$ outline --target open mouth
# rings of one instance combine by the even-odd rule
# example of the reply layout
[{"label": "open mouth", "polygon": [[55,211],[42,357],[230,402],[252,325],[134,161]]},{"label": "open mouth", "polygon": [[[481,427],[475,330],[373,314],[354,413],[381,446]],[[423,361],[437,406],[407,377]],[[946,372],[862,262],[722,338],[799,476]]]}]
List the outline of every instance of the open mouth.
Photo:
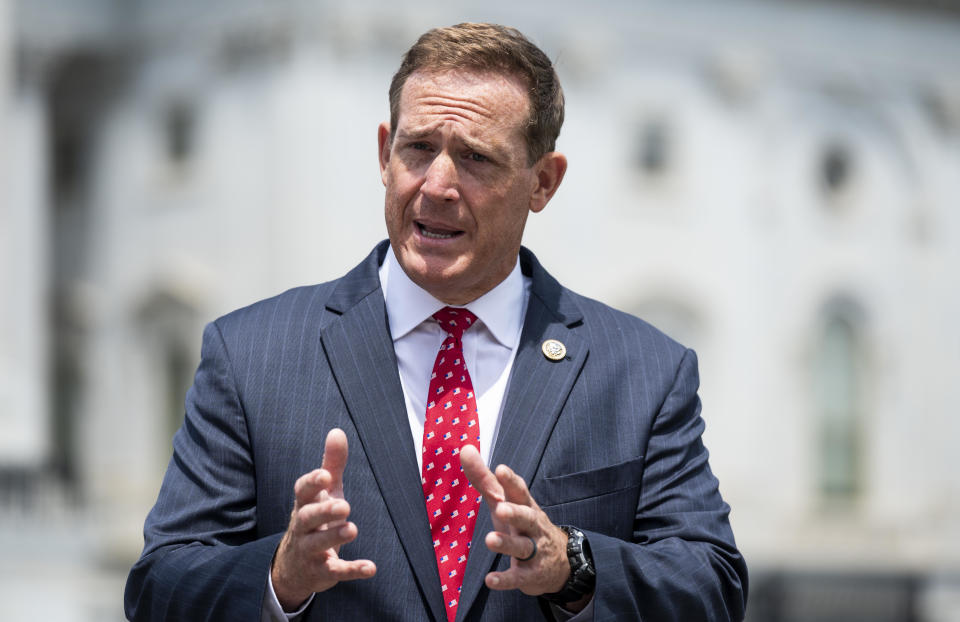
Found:
[{"label": "open mouth", "polygon": [[463,234],[463,231],[449,229],[433,226],[429,227],[419,222],[416,222],[419,232],[425,237],[429,239],[440,240],[452,239]]}]

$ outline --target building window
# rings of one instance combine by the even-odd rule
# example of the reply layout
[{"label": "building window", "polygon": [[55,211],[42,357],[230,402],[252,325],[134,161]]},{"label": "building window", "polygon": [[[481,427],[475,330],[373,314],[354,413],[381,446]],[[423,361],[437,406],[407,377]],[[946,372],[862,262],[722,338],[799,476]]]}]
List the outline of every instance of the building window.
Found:
[{"label": "building window", "polygon": [[863,456],[862,424],[861,349],[857,332],[858,321],[852,305],[832,305],[825,315],[816,354],[813,373],[817,415],[817,479],[820,496],[829,506],[845,505],[855,500],[863,488],[862,460]]},{"label": "building window", "polygon": [[185,394],[191,383],[192,376],[196,363],[193,351],[183,343],[183,335],[166,335],[166,341],[163,345],[163,367],[165,402],[166,431],[171,438],[183,422]]},{"label": "building window", "polygon": [[162,428],[168,434],[161,439],[165,445],[183,421],[185,394],[190,385],[197,360],[197,353],[191,346],[199,331],[199,315],[194,306],[177,295],[161,289],[146,299],[140,306],[138,318],[142,334],[146,337],[145,348],[150,357],[149,366],[154,385],[151,393],[161,398],[156,405],[156,415],[162,422]]},{"label": "building window", "polygon": [[93,154],[99,126],[114,95],[120,78],[116,65],[104,56],[88,52],[75,52],[61,57],[52,64],[49,79],[47,108],[49,116],[50,183],[55,207],[59,209],[69,209],[83,205],[90,177],[94,167]]},{"label": "building window", "polygon": [[647,175],[654,176],[666,173],[671,163],[671,135],[669,127],[664,121],[657,119],[651,119],[642,125],[637,132],[634,158],[640,170]]},{"label": "building window", "polygon": [[171,104],[165,112],[164,127],[166,155],[170,162],[178,165],[187,163],[191,158],[195,149],[195,136],[196,116],[195,107],[183,101]]},{"label": "building window", "polygon": [[819,174],[819,186],[826,197],[831,198],[837,197],[843,194],[851,184],[855,165],[853,154],[847,146],[839,142],[828,144],[821,153],[818,170]]}]

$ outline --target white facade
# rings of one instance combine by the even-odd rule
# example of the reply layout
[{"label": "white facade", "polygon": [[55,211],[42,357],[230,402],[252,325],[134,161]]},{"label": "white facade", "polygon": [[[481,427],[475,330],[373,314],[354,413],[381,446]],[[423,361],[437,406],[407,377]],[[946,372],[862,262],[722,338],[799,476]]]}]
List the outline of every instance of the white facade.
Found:
[{"label": "white facade", "polygon": [[[547,21],[533,9],[497,3],[483,11],[447,7],[404,14],[366,1],[329,7],[290,1],[268,11],[258,3],[130,3],[123,12],[108,2],[91,3],[82,16],[52,2],[23,3],[11,26],[0,16],[0,67],[22,48],[29,62],[26,78],[0,80],[1,130],[15,138],[0,149],[0,178],[14,198],[1,214],[0,287],[14,293],[0,315],[0,424],[0,463],[31,469],[50,459],[55,385],[47,376],[50,304],[65,314],[81,385],[70,408],[76,479],[85,501],[65,515],[89,527],[89,545],[74,548],[73,565],[98,564],[105,595],[57,619],[102,619],[124,578],[111,569],[133,561],[141,544],[140,531],[169,455],[172,420],[198,353],[201,325],[224,312],[295,285],[337,278],[385,235],[375,148],[375,125],[388,116],[386,90],[403,50],[427,27],[466,20],[498,21],[519,27],[555,58],[567,97],[567,120],[558,145],[571,160],[566,180],[545,212],[530,219],[525,242],[565,285],[650,319],[699,353],[710,462],[733,509],[731,521],[752,571],[777,570],[914,572],[931,579],[920,606],[925,620],[957,620],[960,567],[960,472],[951,447],[958,437],[960,261],[960,17],[851,4],[727,2],[722,13],[710,2],[608,2],[600,8],[562,1]],[[93,71],[106,86],[87,137],[83,193],[63,197],[49,187],[49,136],[61,132],[45,76],[78,47],[100,49]],[[14,512],[0,523],[7,536],[42,517]],[[0,615],[26,598],[0,586]]]},{"label": "white facade", "polygon": [[0,139],[8,147],[0,151],[0,290],[17,295],[3,295],[4,303],[0,308],[0,430],[0,465],[23,465],[29,468],[39,466],[49,449],[46,415],[48,411],[46,386],[43,379],[47,363],[46,350],[48,344],[44,316],[44,299],[46,292],[46,222],[44,214],[43,177],[44,170],[42,128],[37,122],[43,105],[28,93],[18,93],[15,87],[15,52],[12,23],[12,6],[5,0],[0,3]]}]

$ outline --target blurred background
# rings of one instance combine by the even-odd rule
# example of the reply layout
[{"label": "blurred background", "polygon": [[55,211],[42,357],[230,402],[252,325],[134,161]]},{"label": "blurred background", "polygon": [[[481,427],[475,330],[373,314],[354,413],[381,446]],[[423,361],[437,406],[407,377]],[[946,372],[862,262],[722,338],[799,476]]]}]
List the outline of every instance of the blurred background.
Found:
[{"label": "blurred background", "polygon": [[700,353],[707,446],[751,573],[750,622],[960,621],[960,359],[960,1],[748,0],[487,2],[480,9],[465,3],[275,0],[0,0],[0,620],[122,621],[122,584],[142,545],[142,521],[155,499],[198,355],[202,325],[227,311],[294,286],[343,275],[384,235],[375,125],[388,117],[387,85],[403,51],[427,28],[465,21],[495,21],[519,27],[555,59],[567,96],[567,120],[557,147],[570,157],[566,181],[547,209],[528,223],[526,243],[565,285],[646,318]]}]

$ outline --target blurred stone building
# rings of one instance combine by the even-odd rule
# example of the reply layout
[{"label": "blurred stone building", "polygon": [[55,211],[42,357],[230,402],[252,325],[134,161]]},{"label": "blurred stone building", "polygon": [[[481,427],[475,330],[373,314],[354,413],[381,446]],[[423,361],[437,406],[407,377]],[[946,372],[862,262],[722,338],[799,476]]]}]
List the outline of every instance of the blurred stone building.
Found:
[{"label": "blurred stone building", "polygon": [[388,116],[386,88],[403,50],[428,27],[468,20],[499,21],[520,27],[555,58],[568,97],[567,120],[558,147],[571,158],[567,179],[545,213],[529,220],[526,243],[564,284],[647,318],[700,353],[706,439],[739,542],[751,567],[750,621],[960,621],[960,474],[952,448],[960,434],[960,276],[960,2],[661,1],[555,2],[543,7],[493,0],[482,10],[447,4],[225,0],[0,0],[0,536],[0,619],[120,620],[121,584],[141,545],[142,521],[155,497],[195,364],[203,325],[224,312],[290,287],[339,277],[385,235],[375,149],[375,125]]}]

